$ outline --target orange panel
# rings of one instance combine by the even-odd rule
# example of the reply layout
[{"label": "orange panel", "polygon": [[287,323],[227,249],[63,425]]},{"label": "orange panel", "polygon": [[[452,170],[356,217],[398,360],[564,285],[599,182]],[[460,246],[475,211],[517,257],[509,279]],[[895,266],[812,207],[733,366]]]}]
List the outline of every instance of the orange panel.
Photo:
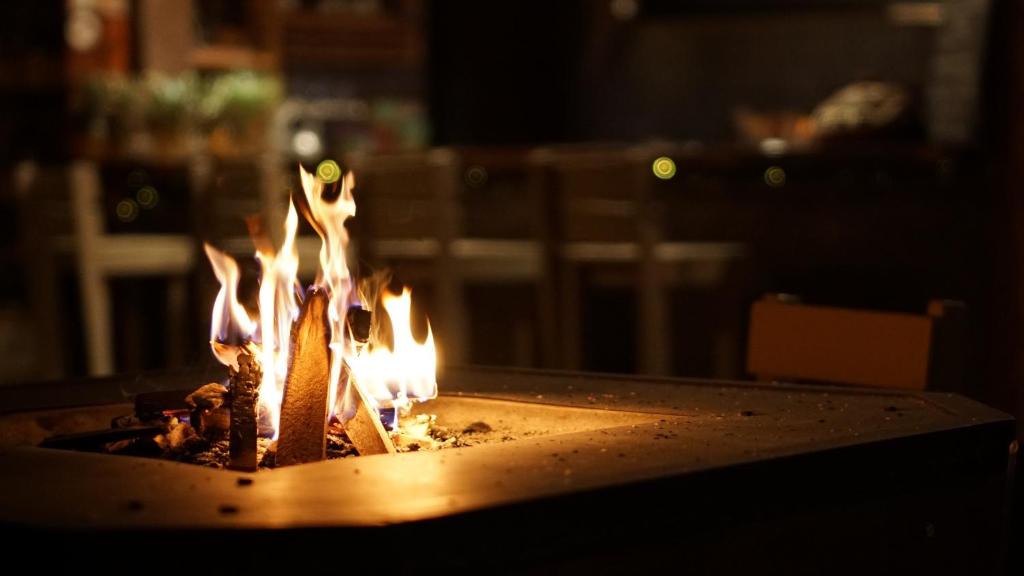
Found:
[{"label": "orange panel", "polygon": [[761,300],[752,305],[748,347],[747,370],[761,379],[791,379],[910,389],[924,389],[928,376],[929,350],[932,332],[932,319],[926,316],[854,310],[784,303],[773,300]]}]

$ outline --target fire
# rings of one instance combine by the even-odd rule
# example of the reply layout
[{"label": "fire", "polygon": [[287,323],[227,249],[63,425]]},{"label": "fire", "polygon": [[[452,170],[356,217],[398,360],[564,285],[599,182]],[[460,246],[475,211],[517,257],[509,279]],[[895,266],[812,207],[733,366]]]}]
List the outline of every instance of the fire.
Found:
[{"label": "fire", "polygon": [[251,339],[256,327],[245,308],[237,300],[237,291],[240,274],[238,266],[233,258],[207,244],[203,244],[215,275],[221,286],[214,303],[211,325],[211,345],[215,356],[223,365],[234,365],[236,361],[237,347],[243,342]]},{"label": "fire", "polygon": [[352,373],[366,395],[376,404],[374,408],[391,408],[400,409],[408,407],[412,401],[420,401],[434,398],[437,394],[436,378],[436,352],[432,332],[429,327],[426,339],[422,344],[415,341],[411,329],[411,291],[406,288],[401,295],[384,294],[383,305],[390,319],[394,342],[392,350],[380,344],[347,359]]},{"label": "fire", "polygon": [[268,415],[275,437],[279,426],[280,409],[287,372],[290,349],[290,327],[299,314],[299,304],[297,294],[302,290],[297,278],[299,262],[295,241],[298,219],[294,204],[290,202],[285,224],[285,237],[281,250],[275,254],[270,245],[257,247],[256,257],[261,265],[261,279],[259,293],[260,351],[259,358],[264,371],[260,389],[260,407]]},{"label": "fire", "polygon": [[[343,223],[357,212],[353,195],[354,179],[351,173],[343,174],[334,162],[324,162],[314,176],[300,167],[305,215],[321,238],[320,270],[314,287],[325,290],[329,297],[328,315],[330,335],[329,409],[332,416],[344,421],[352,416],[352,386],[357,386],[374,409],[409,407],[411,403],[436,397],[436,355],[432,332],[421,345],[413,337],[410,323],[411,293],[406,288],[400,296],[384,295],[383,306],[390,318],[394,342],[390,349],[382,343],[372,342],[367,346],[356,346],[346,327],[347,312],[357,299],[347,261],[348,233]],[[298,316],[305,293],[298,279],[299,259],[295,241],[298,222],[296,205],[291,202],[284,226],[284,239],[278,251],[259,229],[253,233],[257,259],[261,268],[257,315],[253,318],[238,299],[239,267],[233,258],[209,245],[203,245],[221,287],[213,307],[210,338],[214,355],[224,366],[236,366],[238,352],[244,345],[254,352],[263,369],[263,379],[260,386],[261,435],[277,435],[291,348],[291,327]]]},{"label": "fire", "polygon": [[[320,278],[317,282],[328,290],[329,298],[328,316],[331,333],[330,347],[331,351],[330,386],[328,398],[337,399],[345,358],[354,348],[350,346],[346,349],[346,336],[344,324],[352,293],[352,283],[347,261],[348,232],[343,223],[350,217],[355,217],[356,207],[352,193],[354,178],[351,173],[342,175],[334,162],[326,162],[318,166],[316,177],[302,169],[300,173],[304,194],[309,210],[307,217],[322,239],[320,255]],[[336,399],[331,407],[332,413],[337,405]]]}]

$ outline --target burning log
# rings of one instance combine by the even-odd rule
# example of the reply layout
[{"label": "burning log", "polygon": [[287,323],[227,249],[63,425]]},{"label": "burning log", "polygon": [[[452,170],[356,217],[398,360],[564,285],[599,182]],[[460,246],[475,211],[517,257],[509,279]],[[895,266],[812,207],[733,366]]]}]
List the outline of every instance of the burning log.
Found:
[{"label": "burning log", "polygon": [[384,428],[377,413],[367,402],[364,395],[349,374],[348,382],[355,406],[355,414],[349,421],[344,424],[344,429],[351,442],[361,456],[379,454],[395,454],[397,451],[388,433]]},{"label": "burning log", "polygon": [[325,291],[313,291],[303,304],[298,318],[291,330],[292,352],[280,415],[280,430],[276,460],[277,465],[288,465],[323,460],[326,453],[326,431],[329,403],[330,355],[327,319],[328,299]]},{"label": "burning log", "polygon": [[259,387],[262,376],[261,367],[249,347],[242,347],[237,356],[237,368],[229,367],[231,386],[231,408],[229,440],[230,468],[237,470],[255,471],[258,465],[257,454],[257,407]]},{"label": "burning log", "polygon": [[357,349],[367,344],[369,339],[372,325],[372,313],[360,306],[353,306],[348,309],[346,320],[351,336],[355,342]]},{"label": "burning log", "polygon": [[[362,392],[354,381],[351,373],[346,365],[345,377],[351,389],[350,393],[355,401],[355,416],[344,425],[346,434],[360,455],[385,454],[392,454],[397,452],[393,442],[381,423],[379,415],[368,405]],[[356,349],[360,350],[368,344],[372,323],[371,312],[355,305],[348,310],[347,319],[350,334],[354,341]]]},{"label": "burning log", "polygon": [[[382,345],[393,345],[394,336],[391,323],[383,304],[385,296],[392,293],[401,292],[401,284],[397,283],[390,269],[381,269],[373,272],[370,276],[360,279],[358,286],[359,297],[367,309],[359,308],[360,312],[354,316],[360,321],[354,326],[366,326],[362,338],[362,344],[366,344],[370,341]],[[349,320],[353,321],[353,313],[350,309]],[[357,332],[355,336],[358,341],[361,337]]]},{"label": "burning log", "polygon": [[150,438],[159,434],[164,430],[161,426],[149,425],[134,426],[51,436],[42,441],[39,446],[46,448],[54,448],[70,450],[91,451],[101,451],[106,444],[127,440],[135,440],[141,438]]}]

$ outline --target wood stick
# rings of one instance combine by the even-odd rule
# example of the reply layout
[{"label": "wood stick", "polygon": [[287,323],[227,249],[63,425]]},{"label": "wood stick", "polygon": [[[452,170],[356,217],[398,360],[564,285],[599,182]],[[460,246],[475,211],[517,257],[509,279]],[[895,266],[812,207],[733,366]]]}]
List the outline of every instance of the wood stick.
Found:
[{"label": "wood stick", "polygon": [[231,386],[231,405],[229,443],[230,468],[236,470],[255,471],[258,465],[257,456],[257,408],[259,388],[262,377],[262,370],[250,347],[241,347],[237,357],[238,369],[229,366]]},{"label": "wood stick", "polygon": [[[376,411],[370,408],[362,392],[355,382],[347,365],[344,366],[344,378],[350,388],[346,393],[351,394],[355,404],[355,416],[343,425],[347,435],[360,455],[385,454],[395,454],[396,450],[390,436],[382,424]],[[346,319],[350,334],[354,341],[355,348],[359,350],[366,346],[369,340],[371,328],[371,311],[353,305],[348,311]]]},{"label": "wood stick", "polygon": [[357,305],[349,308],[346,315],[346,323],[349,329],[349,333],[354,340],[357,348],[366,345],[368,342],[372,325],[372,312]]},{"label": "wood stick", "polygon": [[121,440],[142,438],[156,436],[164,431],[163,426],[155,426],[142,425],[134,426],[51,436],[43,440],[39,445],[40,447],[73,450],[98,450],[108,443]]},{"label": "wood stick", "polygon": [[303,304],[297,321],[293,324],[291,333],[292,351],[280,416],[280,429],[276,459],[277,465],[282,466],[322,460],[326,458],[326,430],[329,404],[328,400],[330,369],[329,331],[327,323],[328,298],[324,291],[313,291]]},{"label": "wood stick", "polygon": [[357,385],[346,367],[345,371],[349,388],[347,393],[351,394],[355,404],[355,415],[347,422],[343,426],[348,437],[361,456],[379,454],[395,454],[397,451],[390,436],[380,420],[379,414],[370,407],[358,385]]}]

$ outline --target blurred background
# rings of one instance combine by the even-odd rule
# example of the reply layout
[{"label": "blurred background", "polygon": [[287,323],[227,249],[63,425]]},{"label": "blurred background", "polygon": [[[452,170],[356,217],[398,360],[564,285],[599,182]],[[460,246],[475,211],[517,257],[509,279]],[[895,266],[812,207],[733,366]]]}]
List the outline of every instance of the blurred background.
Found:
[{"label": "blurred background", "polygon": [[[243,294],[254,304],[257,269],[243,217],[261,213],[277,235],[290,192],[298,190],[297,168],[331,157],[356,170],[359,215],[351,224],[357,274],[390,266],[413,290],[420,318],[428,314],[446,362],[720,378],[748,378],[750,307],[766,294],[794,294],[806,303],[924,316],[933,300],[960,301],[966,314],[958,390],[1020,416],[1024,410],[1024,201],[1024,116],[1014,113],[1024,98],[1024,9],[1011,0],[566,0],[451,0],[40,0],[0,3],[0,383],[207,365],[210,310],[218,286],[201,251],[205,240],[233,254],[243,267]],[[300,246],[304,278],[313,279],[320,240],[304,226]]]}]

